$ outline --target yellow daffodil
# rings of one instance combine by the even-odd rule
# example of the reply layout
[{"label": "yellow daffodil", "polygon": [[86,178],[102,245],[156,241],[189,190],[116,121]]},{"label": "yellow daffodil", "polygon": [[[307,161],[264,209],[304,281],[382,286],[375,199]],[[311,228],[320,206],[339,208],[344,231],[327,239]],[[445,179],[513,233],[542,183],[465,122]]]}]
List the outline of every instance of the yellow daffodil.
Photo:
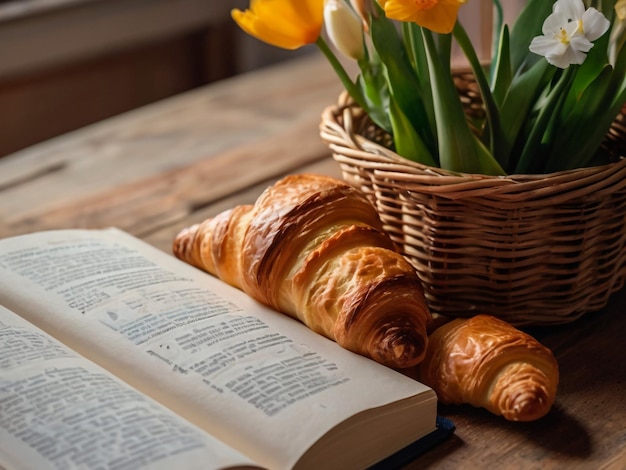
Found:
[{"label": "yellow daffodil", "polygon": [[285,49],[293,50],[315,42],[320,35],[323,23],[323,12],[324,0],[251,0],[249,9],[242,11],[238,9],[232,9],[231,15],[235,22],[247,33],[268,44]]},{"label": "yellow daffodil", "polygon": [[454,27],[460,6],[468,0],[378,0],[378,2],[384,10],[388,18],[406,22],[414,22],[421,26],[438,33],[450,33]]}]

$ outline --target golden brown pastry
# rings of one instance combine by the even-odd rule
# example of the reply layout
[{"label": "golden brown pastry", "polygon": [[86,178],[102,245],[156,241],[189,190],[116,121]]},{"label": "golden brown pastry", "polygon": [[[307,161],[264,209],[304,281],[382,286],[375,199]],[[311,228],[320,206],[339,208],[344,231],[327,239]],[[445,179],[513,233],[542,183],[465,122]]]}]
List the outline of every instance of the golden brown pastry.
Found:
[{"label": "golden brown pastry", "polygon": [[174,239],[173,252],[177,257],[218,277],[243,291],[260,302],[300,320],[311,329],[332,339],[345,348],[395,368],[411,367],[422,361],[427,343],[427,327],[431,319],[420,282],[412,266],[398,253],[389,237],[384,233],[377,212],[362,193],[342,181],[329,177],[305,174],[288,176],[264,191],[254,205],[240,206],[184,230]]},{"label": "golden brown pastry", "polygon": [[504,321],[488,315],[478,315],[467,319],[455,319],[437,328],[430,336],[426,358],[418,367],[418,379],[435,390],[441,403],[448,404],[469,404],[486,409],[511,421],[532,421],[544,416],[550,409],[555,399],[559,375],[557,362],[551,351],[533,338]]}]

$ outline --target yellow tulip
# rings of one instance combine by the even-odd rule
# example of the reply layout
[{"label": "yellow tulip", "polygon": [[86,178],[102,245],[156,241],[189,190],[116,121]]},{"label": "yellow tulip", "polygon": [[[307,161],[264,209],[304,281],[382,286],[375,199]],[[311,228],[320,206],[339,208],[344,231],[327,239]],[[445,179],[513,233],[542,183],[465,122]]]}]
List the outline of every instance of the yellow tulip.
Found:
[{"label": "yellow tulip", "polygon": [[249,9],[242,11],[238,9],[232,9],[231,15],[235,22],[247,33],[262,41],[274,46],[292,50],[314,42],[319,38],[323,23],[323,10],[324,0],[251,0]]},{"label": "yellow tulip", "polygon": [[384,10],[388,18],[406,22],[414,22],[421,26],[431,30],[437,33],[450,33],[454,27],[460,6],[468,0],[378,0],[378,2]]}]

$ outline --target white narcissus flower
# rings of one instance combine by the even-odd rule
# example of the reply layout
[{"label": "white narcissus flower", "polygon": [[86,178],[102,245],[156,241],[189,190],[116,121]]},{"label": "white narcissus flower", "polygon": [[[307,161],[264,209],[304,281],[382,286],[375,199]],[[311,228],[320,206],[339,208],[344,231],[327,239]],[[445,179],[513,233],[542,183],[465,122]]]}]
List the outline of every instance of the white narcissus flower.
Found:
[{"label": "white narcissus flower", "polygon": [[554,6],[552,14],[547,17],[542,26],[543,36],[538,36],[533,39],[529,48],[531,52],[544,56],[550,64],[563,69],[573,64],[582,64],[586,58],[586,54],[593,46],[592,42],[602,36],[609,28],[610,24],[604,15],[595,8],[590,8],[586,10],[582,0],[558,0]]},{"label": "white narcissus flower", "polygon": [[324,5],[324,20],[326,31],[330,39],[337,49],[343,54],[356,60],[363,58],[365,53],[363,39],[364,33],[362,20],[352,8],[347,4],[345,0],[325,0]]}]

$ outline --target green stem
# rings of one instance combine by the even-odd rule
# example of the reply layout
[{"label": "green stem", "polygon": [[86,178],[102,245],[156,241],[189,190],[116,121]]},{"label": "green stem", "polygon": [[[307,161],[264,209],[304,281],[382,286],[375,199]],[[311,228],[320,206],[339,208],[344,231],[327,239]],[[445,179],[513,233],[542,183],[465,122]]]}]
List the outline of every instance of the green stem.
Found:
[{"label": "green stem", "polygon": [[330,63],[346,90],[354,100],[366,113],[370,114],[370,110],[367,102],[360,88],[356,85],[334,53],[322,37],[320,36],[315,43]]},{"label": "green stem", "polygon": [[429,74],[428,63],[424,43],[422,39],[421,27],[415,23],[403,22],[402,25],[405,39],[415,72],[416,78],[419,84],[419,92],[422,99],[424,110],[432,135],[427,140],[431,142],[432,153],[437,154],[437,143],[436,129],[432,91]]},{"label": "green stem", "polygon": [[432,86],[435,122],[438,139],[439,161],[441,168],[449,170],[471,173],[477,156],[469,128],[465,119],[465,114],[458,98],[458,94],[451,77],[440,60],[439,54],[431,30],[421,29]]},{"label": "green stem", "polygon": [[472,132],[467,121],[455,84],[449,70],[449,65],[445,65],[440,62],[440,57],[431,31],[422,28],[422,32],[429,68],[433,92],[433,97],[439,147],[439,159],[441,168],[458,172],[503,175],[504,171],[493,157]]}]

